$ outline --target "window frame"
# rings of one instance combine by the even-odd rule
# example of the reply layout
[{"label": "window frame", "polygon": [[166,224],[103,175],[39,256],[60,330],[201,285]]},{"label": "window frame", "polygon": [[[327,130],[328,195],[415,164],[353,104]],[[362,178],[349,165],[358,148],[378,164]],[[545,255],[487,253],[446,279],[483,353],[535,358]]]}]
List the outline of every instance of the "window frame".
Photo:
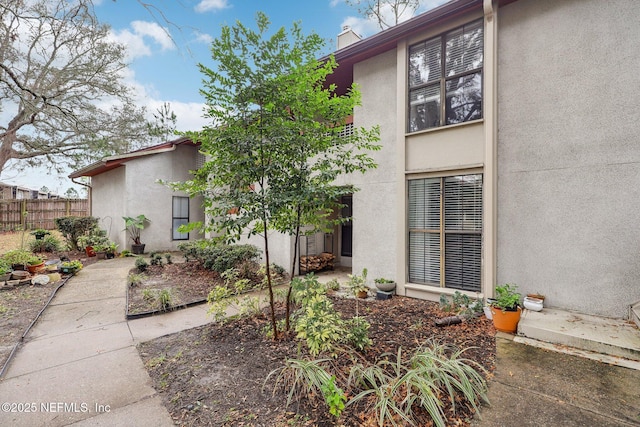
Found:
[{"label": "window frame", "polygon": [[[407,275],[409,283],[434,287],[474,292],[482,292],[483,227],[484,177],[482,171],[465,171],[457,174],[432,176],[412,177],[407,180]],[[446,188],[447,180],[456,179],[464,181],[467,176],[480,181],[472,193],[472,206],[467,211],[463,208],[469,200],[461,198],[463,210],[456,210],[455,201],[451,200],[452,191]],[[412,186],[414,182],[419,186],[421,181],[424,186],[424,192],[415,197],[412,192]],[[470,265],[465,264],[465,254],[471,253]],[[411,273],[422,269],[421,280]],[[416,252],[418,257],[414,260],[413,247],[423,245]],[[455,220],[456,213],[463,214],[457,220],[457,228]],[[452,255],[454,249],[459,249],[461,253]],[[472,280],[467,284],[463,282],[470,276]],[[437,195],[433,190],[437,181]],[[422,211],[415,209],[422,203]],[[433,205],[437,196],[437,206]],[[459,275],[454,274],[457,268]],[[460,241],[454,241],[457,236]]]},{"label": "window frame", "polygon": [[[190,211],[190,200],[188,196],[172,196],[172,228],[171,226],[172,241],[176,241],[189,240],[189,233],[182,233],[178,232],[178,226],[189,223]],[[187,216],[176,216],[176,201],[178,198],[182,202],[186,200]],[[176,221],[182,221],[187,220],[181,223],[176,226]]]},{"label": "window frame", "polygon": [[[483,74],[484,70],[484,20],[476,19],[465,24],[454,28],[433,37],[411,44],[407,49],[407,95],[405,132],[413,133],[482,120],[483,116],[484,84]],[[482,58],[480,66],[466,70],[450,75],[446,75],[447,36],[460,31],[464,32],[465,28],[480,27]],[[479,76],[480,98],[479,116],[453,123],[448,123],[447,83],[467,77],[475,76]],[[439,69],[434,73],[439,76],[432,80],[428,80],[413,85],[411,57],[412,51],[422,46],[428,52],[428,46],[437,41],[440,57],[438,61]],[[437,124],[423,126],[413,129],[413,121],[418,115],[414,117],[413,108],[417,109],[421,106],[425,106],[424,109],[432,114],[437,111]],[[428,92],[429,88],[434,92],[432,96],[439,105],[435,108],[429,106],[430,102],[416,102],[412,106],[412,96],[422,91]],[[424,116],[430,116],[426,112]]]}]

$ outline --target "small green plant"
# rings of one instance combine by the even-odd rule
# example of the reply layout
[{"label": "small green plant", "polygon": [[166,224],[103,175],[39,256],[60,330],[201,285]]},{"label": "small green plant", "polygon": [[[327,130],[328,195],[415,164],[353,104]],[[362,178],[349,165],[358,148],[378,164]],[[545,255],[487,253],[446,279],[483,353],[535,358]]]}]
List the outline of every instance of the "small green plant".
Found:
[{"label": "small green plant", "polygon": [[357,350],[362,351],[371,346],[372,342],[368,335],[370,327],[370,325],[368,321],[362,317],[356,316],[346,322],[345,327],[347,331],[346,338],[347,343]]},{"label": "small green plant", "polygon": [[33,230],[30,234],[34,236],[38,240],[43,239],[45,236],[50,235],[50,231],[49,231],[45,229],[40,228]]},{"label": "small green plant", "polygon": [[341,414],[345,407],[345,403],[347,398],[343,390],[336,386],[335,381],[336,377],[331,375],[329,382],[322,384],[321,391],[327,405],[328,405],[330,414],[334,415],[336,417],[340,417]]},{"label": "small green plant", "polygon": [[137,245],[142,244],[140,239],[141,235],[141,230],[143,230],[148,222],[151,222],[143,213],[135,217],[122,217],[125,222],[125,228],[123,231],[127,231],[133,243]]},{"label": "small green plant", "polygon": [[366,285],[368,269],[364,268],[361,275],[349,274],[347,284],[348,287],[355,296],[360,292],[369,290],[368,286]]},{"label": "small green plant", "polygon": [[157,299],[161,310],[164,311],[168,310],[171,306],[171,302],[172,298],[171,293],[168,289],[163,289],[159,291]]},{"label": "small green plant", "polygon": [[172,255],[170,253],[166,253],[164,256],[166,260],[167,265],[168,264],[172,264],[173,263],[172,260]]},{"label": "small green plant", "polygon": [[54,236],[47,236],[42,239],[35,240],[29,243],[29,247],[32,252],[56,252],[61,250],[62,246],[61,242]]},{"label": "small green plant", "polygon": [[2,258],[11,265],[21,265],[23,266],[28,264],[33,255],[32,252],[22,249],[14,249],[16,250],[11,250],[5,253]]},{"label": "small green plant", "polygon": [[331,364],[330,359],[309,360],[293,359],[287,359],[282,367],[275,370],[270,373],[265,381],[265,384],[272,376],[276,376],[274,388],[274,394],[277,389],[281,387],[288,391],[287,396],[287,407],[294,401],[298,401],[302,398],[317,398],[321,396],[329,408],[330,413],[338,418],[343,410],[347,399],[345,394],[335,383],[335,376],[330,375],[327,369],[322,365]]},{"label": "small green plant", "polygon": [[128,276],[127,280],[130,286],[133,287],[137,286],[141,283],[147,278],[144,274],[138,273],[130,273]]},{"label": "small green plant", "polygon": [[135,262],[135,266],[138,270],[138,271],[142,273],[146,271],[147,270],[149,265],[147,261],[141,256],[138,256]]},{"label": "small green plant", "polygon": [[74,260],[70,261],[66,261],[61,263],[61,267],[64,268],[72,269],[77,271],[83,268],[83,263],[79,260]]},{"label": "small green plant", "polygon": [[340,284],[337,279],[334,278],[328,282],[327,282],[325,286],[327,290],[338,291],[340,288]]},{"label": "small green plant", "polygon": [[155,300],[155,295],[157,290],[153,289],[144,289],[142,293],[143,299],[149,302]]},{"label": "small green plant", "polygon": [[161,254],[157,253],[153,253],[152,255],[151,253],[150,264],[153,265],[158,266],[162,266],[163,264],[163,258]]},{"label": "small green plant", "polygon": [[443,294],[440,295],[439,304],[441,309],[446,312],[451,312],[466,319],[470,319],[482,312],[482,304],[480,300],[469,297],[469,296],[456,290],[450,300],[447,295]]},{"label": "small green plant", "polygon": [[513,284],[505,284],[500,286],[496,286],[496,298],[491,303],[491,305],[504,311],[516,311],[519,304],[520,306],[521,294],[517,292],[517,285]]},{"label": "small green plant", "polygon": [[394,283],[395,281],[390,279],[382,278],[377,278],[373,280],[375,281],[374,282],[379,284],[388,283]]},{"label": "small green plant", "polygon": [[120,254],[121,257],[131,257],[135,256],[130,250],[124,249]]},{"label": "small green plant", "polygon": [[[467,350],[457,350],[449,346],[429,340],[426,345],[418,350],[408,360],[404,361],[401,347],[396,355],[388,354],[376,364],[366,367],[359,364],[352,367],[349,378],[349,386],[363,390],[348,401],[347,406],[374,396],[373,406],[379,426],[390,425],[415,425],[414,410],[416,406],[421,407],[428,413],[437,427],[445,427],[445,417],[442,400],[449,399],[454,412],[462,397],[477,411],[480,400],[488,403],[486,382],[481,373],[487,374],[482,366],[471,360],[459,357]],[[445,395],[440,390],[447,390]]]},{"label": "small green plant", "polygon": [[6,274],[11,272],[12,270],[11,264],[10,264],[5,260],[1,258],[0,259],[0,275]]},{"label": "small green plant", "polygon": [[36,266],[42,264],[44,260],[43,259],[42,257],[36,255],[32,255],[27,262],[28,265],[32,266]]}]

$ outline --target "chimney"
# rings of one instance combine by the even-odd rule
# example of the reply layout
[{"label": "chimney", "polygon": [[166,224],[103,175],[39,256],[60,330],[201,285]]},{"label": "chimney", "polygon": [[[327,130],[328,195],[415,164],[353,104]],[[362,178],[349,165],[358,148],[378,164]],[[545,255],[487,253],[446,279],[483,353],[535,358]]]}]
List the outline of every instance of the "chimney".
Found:
[{"label": "chimney", "polygon": [[352,30],[350,26],[345,25],[342,32],[337,36],[337,49],[339,50],[348,46],[361,40],[361,37]]}]

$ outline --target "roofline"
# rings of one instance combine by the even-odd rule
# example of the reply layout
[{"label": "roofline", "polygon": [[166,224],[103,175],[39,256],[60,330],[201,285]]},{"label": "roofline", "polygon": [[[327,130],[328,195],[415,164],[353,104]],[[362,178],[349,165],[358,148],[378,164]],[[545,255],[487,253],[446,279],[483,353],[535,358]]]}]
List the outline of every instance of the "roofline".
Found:
[{"label": "roofline", "polygon": [[116,168],[129,161],[138,158],[151,155],[174,151],[178,145],[190,144],[195,146],[199,144],[193,142],[190,138],[182,137],[181,138],[133,151],[128,153],[106,157],[85,167],[71,173],[68,177],[72,179],[84,176],[92,177]]},{"label": "roofline", "polygon": [[374,35],[347,46],[333,53],[335,58],[338,63],[342,60],[356,57],[360,60],[376,55],[386,50],[395,48],[398,40],[423,30],[425,26],[440,22],[471,11],[476,10],[481,11],[483,6],[483,0],[453,0],[451,1],[399,24],[384,30]]}]

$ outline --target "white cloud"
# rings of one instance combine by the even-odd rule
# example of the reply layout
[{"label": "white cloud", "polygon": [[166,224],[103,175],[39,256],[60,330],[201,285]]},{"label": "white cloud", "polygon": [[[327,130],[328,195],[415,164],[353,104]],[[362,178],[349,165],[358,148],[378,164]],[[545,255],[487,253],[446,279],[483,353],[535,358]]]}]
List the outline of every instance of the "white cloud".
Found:
[{"label": "white cloud", "polygon": [[131,25],[135,32],[137,34],[150,37],[154,41],[161,46],[162,50],[170,50],[176,48],[167,29],[162,27],[155,22],[139,21],[133,21]]},{"label": "white cloud", "polygon": [[195,8],[195,11],[199,13],[204,13],[204,12],[221,10],[230,7],[227,0],[201,0]]},{"label": "white cloud", "polygon": [[151,46],[147,43],[147,39],[151,39],[156,44],[160,45],[161,50],[170,50],[176,48],[170,36],[167,29],[162,27],[155,22],[133,21],[131,24],[131,29],[116,30],[112,30],[110,36],[114,41],[125,46],[127,53],[127,60],[130,61],[136,58],[146,56],[151,56],[152,52]]},{"label": "white cloud", "polygon": [[213,37],[211,35],[204,33],[197,33],[195,41],[200,43],[209,44],[213,41]]}]

